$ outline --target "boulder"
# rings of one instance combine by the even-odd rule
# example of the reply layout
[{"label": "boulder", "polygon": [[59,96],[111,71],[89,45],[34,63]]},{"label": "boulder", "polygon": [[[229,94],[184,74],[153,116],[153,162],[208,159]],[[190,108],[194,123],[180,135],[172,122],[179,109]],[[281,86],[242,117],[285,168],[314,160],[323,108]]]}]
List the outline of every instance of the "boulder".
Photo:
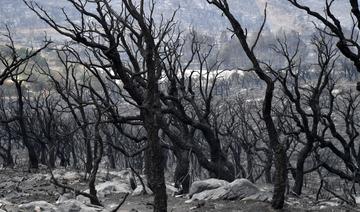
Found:
[{"label": "boulder", "polygon": [[14,204],[3,199],[0,199],[0,209],[7,211],[18,211],[18,207]]},{"label": "boulder", "polygon": [[250,196],[254,195],[260,192],[260,190],[253,184],[248,180],[246,179],[238,179],[229,184],[210,190],[205,190],[199,193],[196,193],[192,196],[191,201],[198,200],[228,200],[243,199]]},{"label": "boulder", "polygon": [[100,197],[104,197],[109,194],[116,193],[132,193],[132,190],[129,184],[124,183],[120,183],[109,181],[96,185],[96,189],[99,196]]},{"label": "boulder", "polygon": [[[107,174],[114,176],[116,176],[114,177],[118,180],[127,180],[131,174],[131,169],[123,169],[125,170],[117,171],[106,171]],[[103,172],[105,172],[105,171],[106,170],[102,171]]]},{"label": "boulder", "polygon": [[[125,183],[121,183],[110,181],[109,181],[96,185],[97,195],[98,198],[103,198],[111,194],[127,193],[131,193],[133,192],[129,185]],[[76,201],[77,200],[83,203],[90,203],[90,199],[81,195],[80,195],[76,197]],[[90,192],[88,188],[87,190],[83,191],[86,193],[88,193]]]},{"label": "boulder", "polygon": [[64,180],[71,182],[73,182],[81,180],[82,177],[81,176],[78,172],[71,171],[69,172],[65,172],[65,173],[61,178]]},{"label": "boulder", "polygon": [[257,201],[268,202],[272,200],[272,193],[270,192],[265,192],[261,191],[257,193],[247,197],[243,198],[243,200],[253,200]]},{"label": "boulder", "polygon": [[66,193],[64,194],[59,196],[59,197],[56,202],[57,204],[62,203],[68,200],[73,199],[74,199],[74,194],[72,193]]},{"label": "boulder", "polygon": [[166,190],[168,194],[173,195],[178,192],[179,192],[179,189],[178,189],[172,185],[168,184],[166,184]]},{"label": "boulder", "polygon": [[[168,195],[172,195],[177,192],[178,192],[178,189],[171,185],[170,184],[166,184],[166,190]],[[138,196],[142,195],[143,187],[142,185],[138,185],[134,191],[132,192],[132,196]],[[147,193],[147,194],[152,195],[153,193],[149,187],[145,185],[145,189]]]},{"label": "boulder", "polygon": [[73,200],[67,200],[63,202],[59,204],[58,203],[58,207],[57,211],[60,212],[92,212],[103,211],[105,210],[101,207],[93,206],[84,205],[86,204],[79,202],[81,201]]},{"label": "boulder", "polygon": [[[132,196],[139,196],[143,194],[142,192],[143,190],[143,186],[141,185],[139,186],[137,186],[135,190],[132,192]],[[153,193],[150,188],[149,189],[146,185],[145,187],[145,191],[146,189],[147,194],[152,195]]]},{"label": "boulder", "polygon": [[56,206],[45,201],[35,201],[30,203],[20,204],[18,207],[19,209],[27,211],[44,212],[53,212],[57,211],[57,210]]},{"label": "boulder", "polygon": [[79,182],[82,178],[82,177],[79,172],[64,170],[66,169],[57,169],[53,171],[54,178],[60,181],[65,181],[71,183],[75,182]]},{"label": "boulder", "polygon": [[212,178],[210,179],[200,181],[196,181],[191,185],[189,193],[189,197],[191,197],[195,194],[202,192],[202,191],[211,190],[224,186],[230,184],[226,181]]}]

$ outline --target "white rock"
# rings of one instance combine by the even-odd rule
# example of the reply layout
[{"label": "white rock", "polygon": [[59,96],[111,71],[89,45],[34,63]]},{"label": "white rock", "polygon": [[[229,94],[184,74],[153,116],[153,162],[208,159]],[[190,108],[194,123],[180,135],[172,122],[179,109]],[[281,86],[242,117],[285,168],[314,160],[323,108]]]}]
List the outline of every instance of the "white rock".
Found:
[{"label": "white rock", "polygon": [[109,174],[115,176],[116,176],[121,179],[125,180],[129,179],[128,178],[131,174],[131,170],[129,169],[124,169],[126,170],[116,171],[109,171]]},{"label": "white rock", "polygon": [[[142,195],[143,187],[142,185],[138,186],[137,186],[135,190],[132,192],[132,196],[138,196]],[[153,193],[150,188],[149,189],[146,185],[145,187],[145,191],[146,189],[147,194],[152,195]]]},{"label": "white rock", "polygon": [[254,200],[266,202],[267,201],[271,201],[272,199],[272,193],[268,192],[265,192],[261,191],[257,193],[247,197],[243,198],[243,200]]},{"label": "white rock", "polygon": [[360,204],[360,196],[356,196],[355,198],[356,204]]},{"label": "white rock", "polygon": [[99,195],[101,195],[105,196],[109,194],[116,193],[132,193],[132,190],[129,184],[124,183],[120,183],[109,181],[96,185],[96,189]]},{"label": "white rock", "polygon": [[191,197],[195,194],[202,192],[202,191],[215,189],[229,184],[227,181],[216,179],[211,178],[211,179],[204,180],[200,181],[196,181],[191,185],[189,195]]},{"label": "white rock", "polygon": [[14,206],[14,204],[3,199],[0,199],[0,208],[2,208],[6,206]]},{"label": "white rock", "polygon": [[67,200],[59,204],[58,205],[58,212],[91,212],[104,211],[104,209],[100,207],[92,206],[91,207],[84,204],[76,200]]},{"label": "white rock", "polygon": [[[82,195],[78,195],[76,198],[76,200],[82,203],[86,204],[90,204],[90,199],[89,198]],[[87,192],[89,191],[85,191],[83,192]]]},{"label": "white rock", "polygon": [[29,203],[21,204],[18,206],[19,208],[27,211],[35,211],[48,212],[52,212],[57,210],[56,206],[45,201],[34,201]]},{"label": "white rock", "polygon": [[246,179],[238,179],[234,181],[233,182],[215,189],[202,191],[202,192],[194,194],[191,199],[192,201],[197,200],[228,200],[243,199],[252,195],[254,195],[261,191],[253,184],[248,180]]},{"label": "white rock", "polygon": [[70,171],[72,172],[65,172],[65,173],[61,178],[68,181],[74,181],[79,180],[81,179],[81,175],[77,172]]},{"label": "white rock", "polygon": [[71,199],[74,199],[74,194],[72,193],[66,193],[62,195],[60,195],[60,196],[56,202],[58,204]]},{"label": "white rock", "polygon": [[172,185],[168,184],[166,184],[166,189],[169,195],[170,193],[171,195],[179,191],[179,190]]},{"label": "white rock", "polygon": [[326,206],[335,207],[341,205],[337,202],[329,201],[326,201],[319,203],[324,206]]},{"label": "white rock", "polygon": [[[133,192],[129,184],[124,183],[120,183],[109,181],[102,183],[95,186],[97,193],[97,197],[99,198],[103,198],[110,194],[128,193],[132,193]],[[89,198],[80,195],[76,197],[76,200],[86,204],[91,202],[90,201]],[[83,191],[86,193],[88,193],[90,192],[88,188],[87,190]]]}]

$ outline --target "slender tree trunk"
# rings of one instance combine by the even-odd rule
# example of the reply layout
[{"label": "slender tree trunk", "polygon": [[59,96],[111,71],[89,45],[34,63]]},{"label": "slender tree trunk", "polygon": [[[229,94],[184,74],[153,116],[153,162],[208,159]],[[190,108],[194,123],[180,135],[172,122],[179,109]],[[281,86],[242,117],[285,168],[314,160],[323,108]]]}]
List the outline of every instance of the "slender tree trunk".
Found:
[{"label": "slender tree trunk", "polygon": [[293,189],[294,193],[298,195],[301,195],[303,186],[304,176],[304,166],[306,159],[311,151],[312,151],[313,144],[311,143],[314,143],[310,141],[303,147],[299,153],[297,160],[297,162],[295,172],[295,183]]},{"label": "slender tree trunk", "polygon": [[279,140],[279,136],[271,115],[272,107],[272,101],[274,89],[274,83],[270,81],[267,81],[267,84],[265,96],[263,104],[263,117],[267,128],[268,134],[270,141],[270,145],[274,154],[274,164],[275,168],[274,183],[274,192],[272,202],[272,207],[275,209],[282,209],[284,204],[285,198],[286,187],[287,177],[287,159],[286,150]]},{"label": "slender tree trunk", "polygon": [[235,164],[235,169],[236,167],[235,173],[236,177],[240,176],[244,178],[245,176],[246,178],[246,172],[244,168],[241,163],[241,156],[242,150],[240,145],[234,145],[237,147],[230,146],[232,152]]},{"label": "slender tree trunk", "polygon": [[29,168],[32,169],[38,169],[39,165],[38,167],[39,162],[38,160],[37,153],[36,153],[34,148],[31,144],[27,143],[26,142],[25,147],[26,147],[28,151],[29,161]]},{"label": "slender tree trunk", "polygon": [[[112,169],[116,169],[116,164],[113,150],[111,146],[109,145],[107,145],[107,156],[109,163],[109,168]],[[109,143],[110,142],[112,141],[108,139],[112,139],[111,138],[107,138]]]},{"label": "slender tree trunk", "polygon": [[75,148],[75,143],[72,143],[71,146],[71,153],[73,165],[71,165],[75,168],[77,168],[78,164],[78,160]]},{"label": "slender tree trunk", "polygon": [[[11,141],[13,140],[9,139],[8,139],[7,143],[7,147],[2,149],[4,149],[4,166],[7,167],[13,167],[15,165],[14,162],[12,155],[12,143]],[[9,138],[11,137],[10,129],[8,128],[6,128],[8,131]]]},{"label": "slender tree trunk", "polygon": [[11,155],[11,152],[9,155],[8,153],[4,160],[4,167],[14,167],[15,164],[14,163],[13,159]]},{"label": "slender tree trunk", "polygon": [[46,165],[48,164],[47,155],[47,149],[45,144],[41,144],[40,147],[40,154],[39,159],[41,164]]},{"label": "slender tree trunk", "polygon": [[56,146],[52,143],[49,148],[48,155],[49,166],[52,168],[56,167],[55,166],[56,160],[56,153],[57,149]]},{"label": "slender tree trunk", "polygon": [[253,170],[253,159],[251,151],[246,151],[247,163],[247,179],[254,183]]},{"label": "slender tree trunk", "polygon": [[272,177],[272,173],[271,171],[273,163],[273,153],[270,151],[268,151],[264,154],[266,154],[266,158],[267,160],[264,168],[265,170],[265,179],[266,183],[272,184],[273,182]]},{"label": "slender tree trunk", "polygon": [[14,167],[15,163],[14,165],[14,161],[13,158],[11,154],[11,148],[9,152],[8,150],[6,153],[6,157],[4,165],[6,167]]},{"label": "slender tree trunk", "polygon": [[38,165],[39,163],[38,159],[38,155],[35,150],[34,146],[29,139],[28,136],[26,129],[25,119],[24,114],[24,106],[21,83],[14,79],[12,80],[15,84],[17,92],[18,98],[18,121],[20,128],[21,135],[23,140],[23,142],[28,151],[29,163],[29,168],[32,169],[38,169]]},{"label": "slender tree trunk", "polygon": [[90,198],[91,204],[102,206],[97,196],[97,193],[95,185],[97,172],[98,172],[99,165],[102,159],[103,153],[103,143],[102,139],[100,135],[99,128],[98,129],[100,120],[99,119],[95,126],[95,140],[94,153],[95,158],[94,159],[94,164],[91,172],[89,178],[89,187],[90,195],[92,195],[92,198]]},{"label": "slender tree trunk", "polygon": [[12,167],[14,166],[14,162],[11,154],[11,148],[6,149],[4,148],[0,148],[0,156],[3,160],[3,166],[6,167]]}]

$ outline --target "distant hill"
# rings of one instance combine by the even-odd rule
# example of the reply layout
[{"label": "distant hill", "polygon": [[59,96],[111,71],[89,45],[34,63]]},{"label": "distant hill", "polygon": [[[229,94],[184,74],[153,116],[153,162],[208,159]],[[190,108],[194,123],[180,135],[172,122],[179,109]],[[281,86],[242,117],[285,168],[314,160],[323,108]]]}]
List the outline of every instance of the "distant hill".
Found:
[{"label": "distant hill", "polygon": [[[296,9],[285,0],[229,0],[232,12],[236,15],[250,32],[258,29],[263,19],[263,12],[266,2],[268,2],[268,14],[267,29],[272,32],[276,32],[280,30],[290,31],[294,30],[305,34],[313,27],[310,18],[303,12]],[[193,27],[199,31],[211,35],[220,35],[221,31],[224,31],[228,25],[227,21],[215,7],[207,4],[206,0],[158,0],[156,6],[157,10],[157,14],[163,14],[168,17],[174,10],[178,9],[177,18],[183,28]],[[18,39],[26,41],[23,35],[27,35],[28,42],[34,42],[42,38],[44,31],[53,36],[57,35],[50,32],[46,25],[31,12],[21,0],[2,0],[0,6],[0,24],[5,23],[9,25],[19,33]],[[76,12],[69,4],[66,0],[50,0],[44,1],[36,0],[45,8],[59,21],[65,21],[60,8],[64,8],[75,20],[78,17]],[[345,8],[349,7],[348,1],[342,0],[338,0],[334,6],[334,13],[339,16],[350,26],[350,18],[349,14],[343,12]],[[302,2],[309,4],[320,12],[324,6],[324,1],[318,0],[303,0]],[[113,0],[114,5],[121,1]]]}]

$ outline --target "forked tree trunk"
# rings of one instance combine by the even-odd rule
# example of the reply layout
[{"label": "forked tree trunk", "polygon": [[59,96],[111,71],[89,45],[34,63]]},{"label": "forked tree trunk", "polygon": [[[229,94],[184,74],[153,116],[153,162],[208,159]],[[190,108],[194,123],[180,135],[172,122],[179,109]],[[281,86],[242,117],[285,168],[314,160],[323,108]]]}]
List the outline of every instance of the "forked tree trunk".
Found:
[{"label": "forked tree trunk", "polygon": [[189,193],[190,183],[190,175],[189,171],[190,163],[189,156],[190,158],[189,151],[182,150],[180,147],[175,147],[176,165],[174,176],[175,187],[178,188],[182,187],[181,188],[180,192],[177,194],[185,194]]},{"label": "forked tree trunk", "polygon": [[225,180],[231,182],[235,179],[235,170],[233,164],[229,162],[226,156],[223,152],[221,148],[220,141],[219,141],[211,130],[206,131],[202,130],[203,134],[205,138],[209,145],[211,161],[215,167],[215,170],[209,170],[210,172],[210,176],[219,179]]}]

